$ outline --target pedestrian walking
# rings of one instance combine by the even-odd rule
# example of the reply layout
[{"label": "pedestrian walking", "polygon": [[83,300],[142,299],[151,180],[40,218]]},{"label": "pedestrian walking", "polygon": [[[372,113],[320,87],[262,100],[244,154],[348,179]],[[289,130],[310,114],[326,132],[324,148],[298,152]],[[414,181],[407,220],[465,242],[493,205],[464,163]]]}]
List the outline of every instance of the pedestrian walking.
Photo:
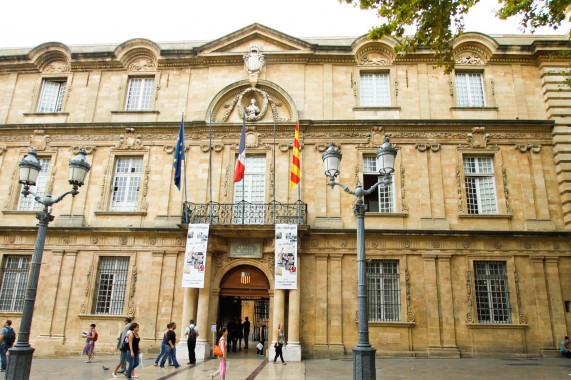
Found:
[{"label": "pedestrian walking", "polygon": [[248,344],[250,331],[250,327],[251,325],[248,319],[248,317],[245,317],[245,321],[243,324],[243,332],[245,347],[245,349],[248,349]]},{"label": "pedestrian walking", "polygon": [[199,332],[194,320],[190,320],[190,325],[186,328],[184,333],[187,339],[187,343],[189,358],[188,364],[192,365],[196,363],[195,349],[196,345],[196,339],[199,335]]},{"label": "pedestrian walking", "polygon": [[[155,360],[154,366],[158,366],[158,364],[162,357],[166,355],[168,343],[167,345],[167,333],[170,329],[172,327],[172,323],[168,323],[170,324],[167,324],[167,330],[164,331],[163,335],[163,339],[161,345],[161,350],[159,354]],[[169,366],[173,365],[172,364],[172,359],[169,355],[168,358]]]},{"label": "pedestrian walking", "polygon": [[278,363],[276,361],[278,357],[279,356],[281,360],[283,365],[284,365],[288,364],[284,361],[283,356],[283,347],[287,345],[285,338],[283,326],[284,325],[280,324],[279,323],[276,338],[275,349],[275,353],[274,364]]},{"label": "pedestrian walking", "polygon": [[166,353],[163,357],[160,363],[160,367],[164,369],[164,365],[167,358],[168,357],[172,358],[172,362],[175,368],[179,368],[180,366],[176,358],[176,334],[174,330],[176,329],[176,323],[172,322],[170,324],[171,326],[167,332],[166,335],[167,340]]},{"label": "pedestrian walking", "polygon": [[244,336],[243,333],[243,327],[242,320],[240,317],[238,324],[237,322],[236,328],[237,334],[236,334],[238,342],[238,349],[241,350],[242,348],[242,341]]},{"label": "pedestrian walking", "polygon": [[132,333],[128,335],[129,346],[128,351],[128,367],[125,372],[125,376],[130,380],[135,376],[133,371],[135,367],[139,366],[140,344],[140,339],[139,332],[140,328],[138,323],[132,323],[130,329]]},{"label": "pedestrian walking", "polygon": [[14,330],[11,326],[12,322],[11,320],[6,320],[3,325],[3,327],[0,333],[0,372],[5,372],[7,367],[7,357],[6,352],[7,354],[8,349],[12,348],[16,339],[16,335]]},{"label": "pedestrian walking", "polygon": [[221,328],[221,336],[219,340],[218,345],[222,352],[222,356],[220,357],[221,361],[220,363],[219,370],[214,373],[210,375],[211,380],[216,376],[220,375],[221,379],[224,380],[226,372],[226,364],[227,344],[227,340],[228,332],[227,328]]},{"label": "pedestrian walking", "polygon": [[87,363],[91,363],[92,362],[95,355],[94,350],[94,345],[98,338],[98,335],[95,329],[96,325],[95,324],[91,324],[90,326],[90,330],[86,337],[86,344],[83,351],[83,355],[87,355],[88,359]]},{"label": "pedestrian walking", "polygon": [[120,373],[124,373],[126,369],[127,359],[128,359],[125,351],[121,351],[121,348],[126,339],[127,335],[130,330],[130,327],[132,319],[128,317],[124,319],[125,325],[118,339],[117,349],[121,352],[119,365],[118,370],[114,371],[114,374]]}]

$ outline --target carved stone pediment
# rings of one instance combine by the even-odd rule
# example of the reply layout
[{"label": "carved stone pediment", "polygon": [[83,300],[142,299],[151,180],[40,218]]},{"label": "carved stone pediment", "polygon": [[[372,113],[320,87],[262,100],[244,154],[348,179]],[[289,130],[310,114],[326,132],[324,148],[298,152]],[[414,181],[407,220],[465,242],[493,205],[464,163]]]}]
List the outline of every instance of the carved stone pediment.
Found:
[{"label": "carved stone pediment", "polygon": [[377,52],[371,52],[362,57],[359,62],[359,65],[366,66],[381,66],[390,65],[390,59],[385,56]]},{"label": "carved stone pediment", "polygon": [[70,70],[68,63],[64,61],[62,61],[56,60],[58,61],[53,61],[45,65],[42,70],[43,73],[62,73],[69,72]]},{"label": "carved stone pediment", "polygon": [[462,53],[457,56],[455,61],[457,65],[481,65],[485,64],[481,57],[479,55],[472,52],[466,52]]},{"label": "carved stone pediment", "polygon": [[48,147],[51,140],[51,136],[46,134],[45,130],[35,130],[31,136],[30,137],[30,146],[34,148],[37,151],[44,151]]}]

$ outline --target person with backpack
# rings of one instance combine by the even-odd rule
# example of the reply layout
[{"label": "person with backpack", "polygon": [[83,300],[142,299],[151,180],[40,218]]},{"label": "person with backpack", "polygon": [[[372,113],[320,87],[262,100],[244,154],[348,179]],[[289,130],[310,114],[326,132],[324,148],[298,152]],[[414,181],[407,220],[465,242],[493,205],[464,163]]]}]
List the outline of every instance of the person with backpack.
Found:
[{"label": "person with backpack", "polygon": [[11,320],[6,320],[0,333],[0,341],[1,339],[0,348],[0,372],[5,372],[7,367],[7,356],[6,354],[9,348],[12,348],[16,339],[16,335],[14,330],[11,326],[12,322]]},{"label": "person with backpack", "polygon": [[187,344],[189,356],[189,364],[195,364],[196,362],[195,350],[196,344],[196,339],[199,334],[198,328],[194,324],[195,320],[190,320],[190,325],[186,328],[184,333],[187,338]]},{"label": "person with backpack", "polygon": [[87,355],[88,359],[87,363],[91,363],[93,360],[94,355],[95,357],[94,350],[94,344],[98,339],[98,335],[95,329],[96,325],[95,324],[91,324],[90,326],[90,330],[86,337],[86,344],[83,351],[83,355]]}]

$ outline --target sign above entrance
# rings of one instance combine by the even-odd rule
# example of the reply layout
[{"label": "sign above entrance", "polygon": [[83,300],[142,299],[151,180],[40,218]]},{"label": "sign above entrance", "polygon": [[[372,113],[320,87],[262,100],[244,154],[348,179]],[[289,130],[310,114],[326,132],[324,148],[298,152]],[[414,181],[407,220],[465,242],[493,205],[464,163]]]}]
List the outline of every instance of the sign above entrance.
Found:
[{"label": "sign above entrance", "polygon": [[262,246],[261,242],[243,241],[235,241],[230,243],[230,249],[229,256],[239,258],[262,258]]}]

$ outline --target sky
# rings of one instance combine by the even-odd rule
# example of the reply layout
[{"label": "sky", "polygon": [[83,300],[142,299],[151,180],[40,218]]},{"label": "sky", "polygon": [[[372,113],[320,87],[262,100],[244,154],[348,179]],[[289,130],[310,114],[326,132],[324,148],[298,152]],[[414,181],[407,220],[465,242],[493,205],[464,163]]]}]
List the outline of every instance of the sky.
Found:
[{"label": "sky", "polygon": [[[380,22],[374,11],[364,11],[336,0],[250,0],[246,1],[234,0],[100,0],[92,3],[79,0],[60,0],[53,2],[34,0],[21,1],[6,0],[0,4],[0,48],[23,47],[33,47],[46,42],[57,41],[69,45],[104,44],[118,44],[133,38],[146,38],[156,42],[199,40],[213,40],[256,22],[298,38],[309,37],[356,37],[364,34]],[[497,0],[482,0],[479,4],[471,10],[466,21],[466,31],[479,31],[488,34],[521,34],[516,21],[502,21],[493,16],[492,10],[499,7]],[[540,30],[535,34],[567,34],[571,24],[567,23],[557,31],[547,28]]]}]

